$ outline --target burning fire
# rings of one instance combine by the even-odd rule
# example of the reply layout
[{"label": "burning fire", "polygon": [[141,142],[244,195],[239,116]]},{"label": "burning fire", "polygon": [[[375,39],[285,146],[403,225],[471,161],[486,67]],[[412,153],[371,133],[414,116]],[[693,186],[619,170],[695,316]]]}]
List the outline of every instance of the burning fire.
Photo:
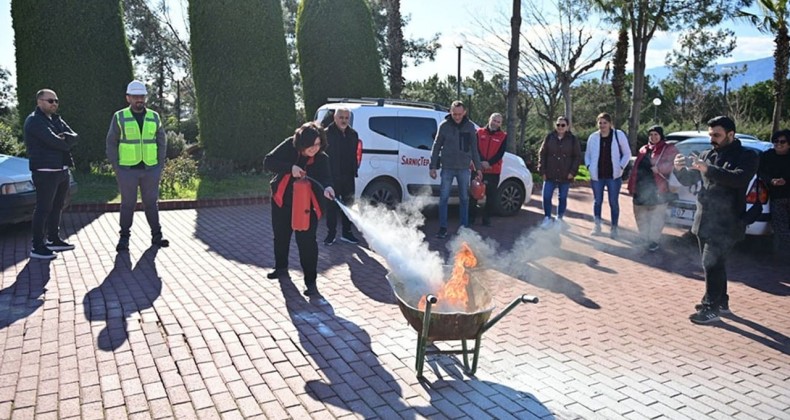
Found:
[{"label": "burning fire", "polygon": [[[440,310],[459,309],[466,310],[469,300],[467,288],[469,281],[469,275],[466,271],[466,268],[474,268],[477,264],[477,259],[466,242],[463,242],[460,249],[455,256],[452,273],[449,279],[436,293],[438,308]],[[419,310],[425,310],[426,302],[426,295],[420,299],[418,306]]]}]

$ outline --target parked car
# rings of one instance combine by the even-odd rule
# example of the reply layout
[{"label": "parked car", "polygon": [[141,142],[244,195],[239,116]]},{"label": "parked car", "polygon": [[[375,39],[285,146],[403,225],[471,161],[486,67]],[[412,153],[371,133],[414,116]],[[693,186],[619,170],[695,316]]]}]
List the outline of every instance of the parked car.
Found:
[{"label": "parked car", "polygon": [[[431,148],[440,124],[448,113],[447,109],[433,104],[412,101],[389,99],[329,99],[329,103],[317,109],[315,121],[321,121],[333,110],[344,106],[351,111],[350,125],[358,132],[363,145],[362,159],[355,185],[357,196],[364,196],[376,202],[392,205],[424,193],[439,197],[440,179],[431,179],[429,175]],[[532,177],[522,158],[510,153],[505,153],[499,185],[495,196],[497,213],[501,215],[515,215],[530,197],[533,184]],[[451,202],[458,202],[457,186],[452,188]]]},{"label": "parked car", "polygon": [[[28,159],[0,154],[0,225],[12,224],[31,220],[36,200],[35,187],[32,180]],[[70,203],[71,197],[77,190],[77,184],[70,172],[70,179],[71,187],[66,200],[66,206]]]},{"label": "parked car", "polygon": [[[667,134],[665,137],[667,141],[681,141],[686,140],[691,138],[704,137],[708,137],[708,131],[680,131]],[[743,140],[749,140],[760,141],[760,139],[754,136],[746,134],[740,133],[736,133],[736,138]]]},{"label": "parked car", "polygon": [[[678,194],[678,198],[669,203],[667,211],[668,222],[678,225],[691,226],[696,212],[696,195],[701,186],[701,181],[691,186],[682,186],[673,173],[669,180],[670,191]],[[768,235],[772,233],[770,225],[770,204],[766,185],[755,176],[750,182],[746,198],[747,202],[745,210],[749,209],[758,199],[762,204],[762,213],[757,221],[747,226],[746,235]],[[677,142],[675,145],[680,153],[684,155],[697,154],[711,148],[710,137],[696,137]],[[747,148],[759,153],[771,148],[771,143],[755,140],[740,138],[742,145]]]}]

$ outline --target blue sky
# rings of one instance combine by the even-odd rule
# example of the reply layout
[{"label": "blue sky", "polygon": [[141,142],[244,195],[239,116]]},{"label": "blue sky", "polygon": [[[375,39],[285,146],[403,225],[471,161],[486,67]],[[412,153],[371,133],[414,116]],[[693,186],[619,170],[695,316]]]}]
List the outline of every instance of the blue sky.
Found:
[{"label": "blue sky", "polygon": [[[510,14],[511,0],[401,0],[402,15],[409,15],[411,20],[404,32],[405,37],[419,38],[429,38],[435,33],[441,33],[439,41],[443,46],[437,55],[436,61],[405,69],[404,74],[407,80],[422,80],[437,73],[441,76],[456,73],[457,59],[457,51],[453,44],[460,33],[471,39],[483,36],[477,28],[476,19],[485,22],[500,22],[505,30],[509,31],[507,20],[502,21],[502,17]],[[749,60],[771,56],[773,51],[773,41],[771,36],[761,34],[747,24],[737,22],[726,25],[736,31],[738,45],[732,57],[721,61],[722,63]],[[10,0],[0,0],[0,65],[15,74],[15,61],[13,49],[13,32],[10,13]],[[662,66],[667,53],[672,50],[677,37],[672,34],[658,33],[651,42],[647,62],[647,68]],[[462,76],[466,77],[481,66],[466,50],[462,50]],[[523,25],[528,25],[526,18]]]}]

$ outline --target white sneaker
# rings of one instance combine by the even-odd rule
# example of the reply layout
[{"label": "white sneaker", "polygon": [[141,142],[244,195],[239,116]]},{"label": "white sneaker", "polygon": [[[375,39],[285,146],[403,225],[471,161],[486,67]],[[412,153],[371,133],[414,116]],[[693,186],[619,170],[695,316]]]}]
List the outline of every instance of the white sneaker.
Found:
[{"label": "white sneaker", "polygon": [[544,217],[543,221],[540,226],[541,229],[547,229],[552,225],[553,221],[551,217]]}]

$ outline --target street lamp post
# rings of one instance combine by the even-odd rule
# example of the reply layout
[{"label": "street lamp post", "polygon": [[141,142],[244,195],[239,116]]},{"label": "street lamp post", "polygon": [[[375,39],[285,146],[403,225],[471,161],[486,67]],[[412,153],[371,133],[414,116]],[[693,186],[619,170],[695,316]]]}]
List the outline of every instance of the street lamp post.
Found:
[{"label": "street lamp post", "polygon": [[457,49],[457,99],[461,100],[461,51],[463,47],[464,40],[462,36],[458,36],[454,41],[454,45]]},{"label": "street lamp post", "polygon": [[652,102],[654,106],[654,122],[657,123],[658,123],[657,116],[658,107],[662,104],[662,100],[659,98],[654,98],[652,101]]},{"label": "street lamp post", "polygon": [[465,88],[465,92],[468,97],[468,107],[467,105],[468,110],[467,114],[469,119],[471,120],[472,104],[472,97],[474,94],[474,89],[470,87]]}]

